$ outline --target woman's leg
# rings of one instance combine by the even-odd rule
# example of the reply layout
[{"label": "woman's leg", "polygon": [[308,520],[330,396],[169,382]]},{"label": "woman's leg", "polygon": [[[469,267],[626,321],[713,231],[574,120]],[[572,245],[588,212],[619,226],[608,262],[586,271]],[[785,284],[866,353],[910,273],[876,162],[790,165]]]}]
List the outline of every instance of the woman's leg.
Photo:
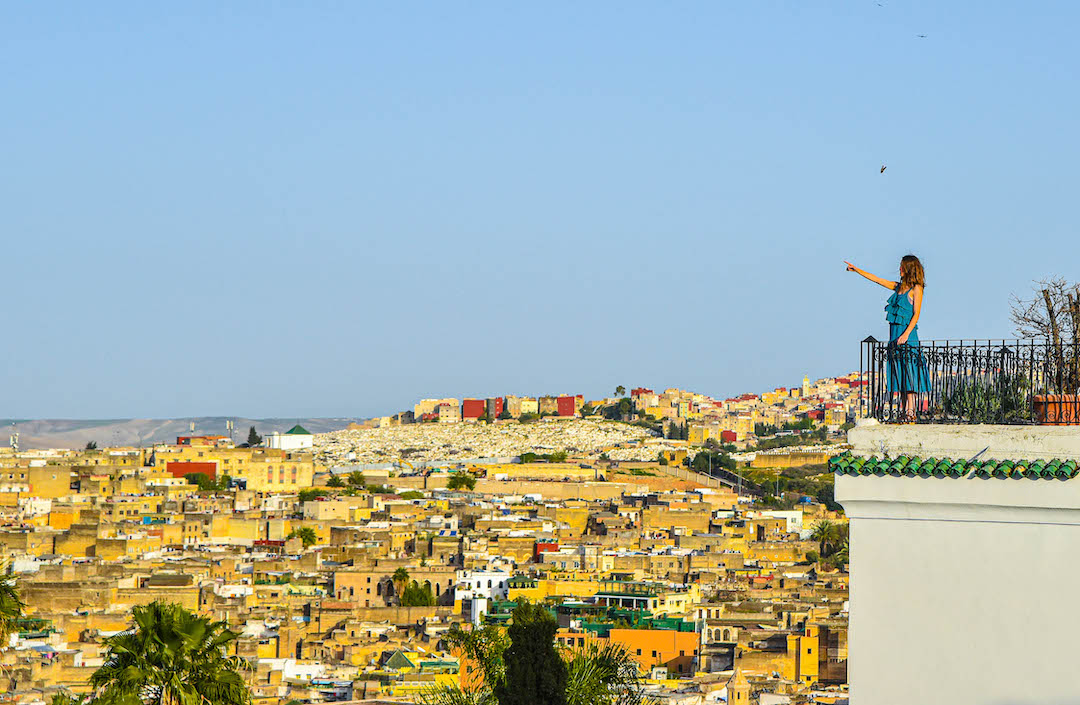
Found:
[{"label": "woman's leg", "polygon": [[916,417],[915,413],[916,409],[916,394],[913,392],[907,392],[904,396],[904,409],[905,419],[909,421],[914,421]]}]

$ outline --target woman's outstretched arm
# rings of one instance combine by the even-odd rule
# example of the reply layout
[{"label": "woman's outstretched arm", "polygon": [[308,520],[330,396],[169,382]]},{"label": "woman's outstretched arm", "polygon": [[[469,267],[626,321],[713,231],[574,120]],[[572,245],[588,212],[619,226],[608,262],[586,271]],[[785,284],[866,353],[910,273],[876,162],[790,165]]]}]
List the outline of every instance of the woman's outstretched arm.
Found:
[{"label": "woman's outstretched arm", "polygon": [[921,307],[923,296],[923,287],[916,285],[911,291],[914,312],[908,325],[902,334],[898,337],[896,342],[901,345],[906,343],[912,331],[918,322],[921,314]]},{"label": "woman's outstretched arm", "polygon": [[878,277],[857,267],[849,262],[844,261],[848,271],[852,271],[875,283],[880,285],[888,289],[893,290],[897,288],[898,284],[897,282]]}]

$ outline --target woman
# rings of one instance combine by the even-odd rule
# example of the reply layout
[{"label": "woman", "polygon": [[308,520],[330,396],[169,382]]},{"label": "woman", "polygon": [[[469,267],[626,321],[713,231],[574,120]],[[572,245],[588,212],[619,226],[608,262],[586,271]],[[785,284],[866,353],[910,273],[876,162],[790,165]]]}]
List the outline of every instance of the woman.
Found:
[{"label": "woman", "polygon": [[845,261],[848,270],[857,273],[869,280],[893,291],[885,306],[886,319],[890,326],[888,354],[888,392],[902,394],[904,420],[915,421],[916,394],[930,392],[929,376],[925,359],[919,350],[919,341],[917,324],[921,314],[925,277],[923,266],[917,257],[909,254],[902,258],[899,270],[900,282],[887,280],[869,273]]}]

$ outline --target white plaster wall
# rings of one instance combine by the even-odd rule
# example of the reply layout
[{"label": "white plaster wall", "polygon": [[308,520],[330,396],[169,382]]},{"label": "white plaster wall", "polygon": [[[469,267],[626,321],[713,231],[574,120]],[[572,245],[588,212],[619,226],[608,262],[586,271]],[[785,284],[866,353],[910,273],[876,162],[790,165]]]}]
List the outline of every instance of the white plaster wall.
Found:
[{"label": "white plaster wall", "polygon": [[1080,584],[1080,481],[836,476],[836,496],[850,518],[850,572],[849,677],[852,705],[894,705],[900,703],[965,705],[1080,704],[1080,672],[1076,646],[1080,638],[1080,613],[1075,604]]},{"label": "white plaster wall", "polygon": [[1013,426],[1003,425],[923,424],[893,425],[881,424],[872,419],[864,419],[848,433],[848,441],[856,455],[905,455],[957,459],[971,459],[977,455],[981,459],[1000,459],[1024,460],[1045,459],[1080,460],[1080,426]]}]

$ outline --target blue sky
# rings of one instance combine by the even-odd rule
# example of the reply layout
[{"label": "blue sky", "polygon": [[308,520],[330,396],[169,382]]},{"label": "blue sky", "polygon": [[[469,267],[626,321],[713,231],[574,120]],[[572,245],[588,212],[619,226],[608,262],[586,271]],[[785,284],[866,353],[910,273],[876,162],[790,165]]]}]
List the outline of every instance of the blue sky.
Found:
[{"label": "blue sky", "polygon": [[408,407],[420,396],[569,393],[602,396],[618,385],[689,388],[718,396],[755,391],[855,369],[860,338],[884,333],[884,291],[844,271],[842,259],[886,275],[909,250],[923,257],[928,279],[921,339],[1009,336],[1008,303],[1036,277],[1075,272],[1076,63],[1074,3],[868,2],[328,3],[7,3],[0,8],[3,269],[0,290],[7,304],[0,368],[0,417],[72,417],[377,415]]}]

